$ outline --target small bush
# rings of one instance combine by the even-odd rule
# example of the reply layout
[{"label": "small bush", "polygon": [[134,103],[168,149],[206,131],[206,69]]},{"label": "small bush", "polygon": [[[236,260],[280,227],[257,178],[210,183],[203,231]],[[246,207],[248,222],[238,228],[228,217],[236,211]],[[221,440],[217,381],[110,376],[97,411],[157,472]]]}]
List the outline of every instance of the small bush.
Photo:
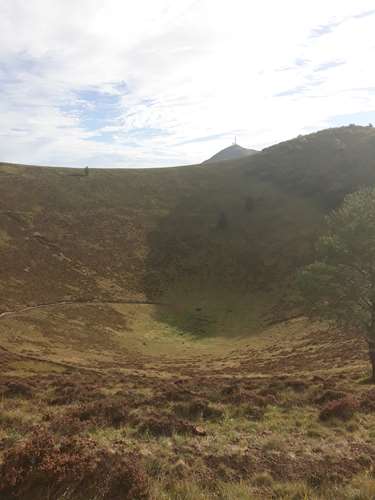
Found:
[{"label": "small bush", "polygon": [[306,390],[308,386],[304,381],[297,379],[290,379],[285,381],[285,386],[290,388],[297,392],[302,392]]},{"label": "small bush", "polygon": [[328,402],[323,408],[320,413],[319,420],[326,421],[332,418],[337,418],[343,420],[349,420],[359,408],[359,403],[356,399],[351,396],[344,397],[345,398]]},{"label": "small bush", "polygon": [[86,438],[64,438],[58,441],[54,436],[42,428],[38,428],[28,441],[7,451],[4,455],[3,463],[0,469],[0,498],[15,499],[27,499],[34,498],[40,500],[63,497],[67,499],[95,498],[99,500],[144,500],[149,498],[148,489],[148,483],[136,455],[129,453],[115,453],[99,447],[93,440]]},{"label": "small bush", "polygon": [[317,404],[325,404],[329,402],[339,400],[345,398],[347,395],[347,393],[340,391],[333,390],[329,389],[331,390],[327,390],[317,397],[314,401]]},{"label": "small bush", "polygon": [[54,433],[67,436],[72,436],[81,433],[85,430],[87,426],[87,422],[82,421],[77,418],[70,415],[60,415],[51,419],[48,415],[45,420],[49,421],[48,430]]},{"label": "small bush", "polygon": [[56,387],[54,391],[54,396],[47,402],[51,405],[68,405],[74,403],[84,403],[93,401],[98,400],[104,398],[104,395],[99,392],[97,387],[93,384],[82,383],[68,380]]},{"label": "small bush", "polygon": [[177,415],[181,417],[193,420],[200,419],[213,420],[221,418],[223,414],[223,411],[219,409],[212,406],[206,402],[202,400],[194,400],[187,403],[180,403],[175,405],[174,410]]},{"label": "small bush", "polygon": [[286,443],[280,437],[276,436],[272,436],[264,443],[263,448],[264,451],[282,451],[286,449]]},{"label": "small bush", "polygon": [[26,399],[32,398],[33,394],[33,387],[29,384],[24,382],[18,381],[7,381],[4,385],[0,387],[0,396],[10,398],[17,397],[28,398]]},{"label": "small bush", "polygon": [[170,401],[179,402],[179,401],[183,402],[195,395],[192,392],[188,390],[181,388],[176,388],[174,387],[168,390],[166,390],[163,394],[163,398],[159,400],[163,403],[164,402]]},{"label": "small bush", "polygon": [[257,473],[252,479],[252,483],[256,486],[261,487],[270,487],[272,486],[274,481],[273,480],[272,476],[267,472]]},{"label": "small bush", "polygon": [[109,398],[81,405],[76,409],[72,410],[71,415],[72,417],[76,418],[82,422],[87,422],[91,421],[95,423],[103,424],[115,427],[119,427],[128,421],[128,412],[125,403],[123,399]]},{"label": "small bush", "polygon": [[254,406],[251,404],[242,404],[242,405],[234,407],[234,409],[233,414],[237,417],[242,417],[246,418],[250,420],[256,420],[256,421],[260,420],[264,417],[265,411],[265,407],[261,408]]},{"label": "small bush", "polygon": [[375,389],[372,389],[362,396],[361,405],[361,409],[365,410],[363,411],[371,412],[375,411]]},{"label": "small bush", "polygon": [[268,390],[261,390],[258,394],[253,391],[247,390],[240,386],[231,385],[223,388],[222,391],[222,400],[232,404],[238,405],[243,403],[246,404],[246,403],[258,408],[264,408],[269,404],[273,404],[277,401],[273,394],[270,394]]},{"label": "small bush", "polygon": [[175,434],[203,435],[206,433],[199,427],[197,427],[183,420],[177,419],[172,416],[150,416],[142,419],[137,430],[142,433],[148,433],[154,436],[167,436],[169,437]]}]

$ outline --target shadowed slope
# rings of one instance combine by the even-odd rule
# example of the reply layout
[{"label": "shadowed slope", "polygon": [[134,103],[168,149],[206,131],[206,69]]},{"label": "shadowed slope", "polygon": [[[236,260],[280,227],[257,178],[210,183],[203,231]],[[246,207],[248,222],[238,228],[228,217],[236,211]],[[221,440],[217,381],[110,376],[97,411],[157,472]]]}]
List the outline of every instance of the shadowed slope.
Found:
[{"label": "shadowed slope", "polygon": [[248,325],[262,317],[273,319],[275,312],[269,307],[276,305],[282,288],[283,314],[289,298],[287,287],[294,270],[311,257],[314,241],[326,211],[339,203],[345,193],[375,181],[375,131],[368,127],[347,127],[324,131],[277,145],[251,157],[209,165],[147,170],[90,170],[89,177],[74,169],[28,167],[0,164],[0,252],[1,256],[0,283],[0,309],[7,310],[20,305],[68,300],[147,300],[164,302],[176,306],[167,313],[162,309],[162,319],[194,334],[214,334],[227,329],[239,334],[231,316],[241,312]]}]

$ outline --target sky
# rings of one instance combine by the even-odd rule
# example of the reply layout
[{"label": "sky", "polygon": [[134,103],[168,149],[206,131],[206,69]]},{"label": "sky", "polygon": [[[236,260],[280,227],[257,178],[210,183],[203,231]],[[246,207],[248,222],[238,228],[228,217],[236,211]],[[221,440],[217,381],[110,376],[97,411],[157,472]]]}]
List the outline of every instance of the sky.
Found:
[{"label": "sky", "polygon": [[324,128],[352,123],[365,125],[375,120],[375,4],[373,0],[251,0],[0,0],[0,161],[41,165],[111,167],[154,167],[199,163],[233,142],[235,135],[242,146],[257,149]]}]

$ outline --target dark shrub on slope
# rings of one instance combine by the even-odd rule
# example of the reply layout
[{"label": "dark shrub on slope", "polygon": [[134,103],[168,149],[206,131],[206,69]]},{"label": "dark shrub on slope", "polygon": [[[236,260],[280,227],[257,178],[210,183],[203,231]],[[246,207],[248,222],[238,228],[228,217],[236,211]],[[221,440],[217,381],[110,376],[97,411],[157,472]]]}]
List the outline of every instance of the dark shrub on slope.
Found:
[{"label": "dark shrub on slope", "polygon": [[30,439],[6,452],[3,463],[0,469],[0,498],[28,500],[34,499],[43,500],[62,497],[71,500],[144,500],[149,498],[147,479],[139,463],[137,456],[133,453],[120,453],[107,450],[98,446],[93,440],[86,438],[63,438],[59,440],[42,428],[38,428],[33,434]]}]

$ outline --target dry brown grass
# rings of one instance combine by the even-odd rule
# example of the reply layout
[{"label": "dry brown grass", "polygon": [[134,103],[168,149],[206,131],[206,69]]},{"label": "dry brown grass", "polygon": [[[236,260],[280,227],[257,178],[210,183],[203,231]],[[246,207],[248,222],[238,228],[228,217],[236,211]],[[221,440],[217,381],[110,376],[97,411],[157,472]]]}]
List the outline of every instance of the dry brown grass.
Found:
[{"label": "dry brown grass", "polygon": [[[272,327],[253,338],[216,343],[183,338],[189,355],[176,352],[176,357],[143,353],[139,356],[132,350],[122,351],[121,345],[111,344],[101,353],[99,367],[83,350],[74,354],[80,363],[62,372],[19,371],[16,377],[11,356],[6,362],[1,380],[0,453],[4,459],[32,440],[35,431],[42,425],[48,435],[57,443],[73,440],[89,440],[102,450],[116,454],[125,449],[136,455],[151,484],[151,494],[160,498],[272,498],[296,498],[303,492],[319,500],[334,491],[347,495],[356,488],[365,490],[373,486],[353,487],[350,479],[373,469],[375,452],[373,443],[375,419],[372,410],[373,390],[361,382],[366,378],[367,362],[366,346],[359,344],[357,338],[326,330],[323,325],[311,325],[303,319]],[[355,411],[346,424],[336,417],[323,422],[318,416],[336,401],[356,401]],[[44,354],[50,360],[65,352],[57,347]],[[340,357],[340,363],[334,364],[335,355]],[[144,335],[138,331],[138,341]],[[206,488],[207,480],[213,486]]]}]

